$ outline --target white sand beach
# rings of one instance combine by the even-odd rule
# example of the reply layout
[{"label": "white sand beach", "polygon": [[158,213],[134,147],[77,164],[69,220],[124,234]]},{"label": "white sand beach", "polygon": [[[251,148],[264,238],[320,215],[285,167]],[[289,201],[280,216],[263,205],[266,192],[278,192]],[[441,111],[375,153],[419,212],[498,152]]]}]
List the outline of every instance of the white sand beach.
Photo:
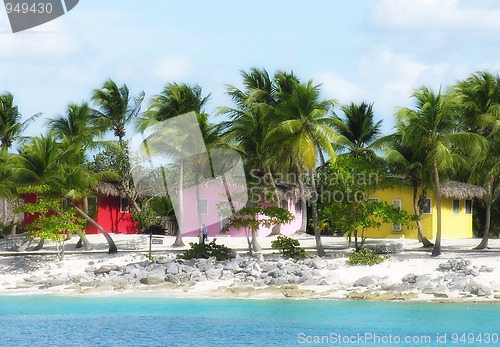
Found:
[{"label": "white sand beach", "polygon": [[[462,301],[479,301],[500,302],[500,239],[490,240],[490,249],[483,251],[471,251],[480,241],[476,239],[443,239],[443,256],[432,258],[429,250],[424,250],[416,240],[367,240],[368,243],[402,242],[404,246],[404,252],[390,255],[390,259],[373,266],[351,266],[346,264],[347,241],[340,237],[322,237],[328,255],[322,259],[314,256],[314,238],[308,235],[299,237],[300,244],[312,253],[312,257],[298,262],[281,258],[270,246],[275,237],[259,238],[259,242],[265,250],[250,257],[246,254],[246,238],[219,237],[216,241],[238,251],[237,257],[231,261],[217,262],[213,259],[178,261],[175,256],[182,250],[170,246],[175,238],[168,236],[164,237],[162,245],[153,244],[153,262],[148,259],[148,242],[140,243],[141,235],[112,235],[119,249],[117,254],[106,254],[107,245],[103,235],[88,235],[95,248],[92,252],[75,251],[77,236],[65,243],[66,252],[64,260],[60,261],[54,253],[56,247],[50,243],[41,251],[28,253],[2,252],[0,259],[0,295],[130,295],[196,298],[273,298],[393,300],[453,302]],[[197,242],[196,238],[184,238],[184,243]],[[1,240],[0,249],[5,250],[5,241]],[[141,249],[131,249],[134,242]]]}]

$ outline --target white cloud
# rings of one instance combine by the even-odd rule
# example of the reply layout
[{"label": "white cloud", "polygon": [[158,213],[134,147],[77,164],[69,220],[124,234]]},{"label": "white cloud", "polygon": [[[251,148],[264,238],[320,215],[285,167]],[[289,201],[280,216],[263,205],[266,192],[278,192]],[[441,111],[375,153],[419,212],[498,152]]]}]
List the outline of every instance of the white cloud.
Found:
[{"label": "white cloud", "polygon": [[472,31],[490,33],[500,31],[500,11],[499,4],[494,2],[481,0],[470,1],[448,0],[379,0],[371,15],[370,21],[377,27],[392,29],[401,29],[416,30],[423,32],[444,30],[461,31],[465,32]]},{"label": "white cloud", "polygon": [[2,48],[0,51],[0,57],[9,59],[34,61],[36,59],[45,61],[53,58],[58,59],[67,57],[76,52],[80,46],[76,39],[72,39],[69,33],[69,29],[60,18],[54,20],[34,28],[14,34],[10,31],[10,26],[6,14],[0,14],[0,45]]},{"label": "white cloud", "polygon": [[195,64],[192,59],[188,56],[183,54],[175,54],[164,58],[157,62],[155,66],[152,71],[155,77],[161,80],[166,81],[178,82],[179,80],[183,80],[189,77],[196,69]]},{"label": "white cloud", "polygon": [[330,99],[334,99],[343,104],[350,102],[359,97],[361,93],[359,88],[354,84],[344,79],[339,76],[334,72],[330,71],[325,71],[315,75],[313,78],[315,84],[320,83],[322,92],[323,92],[325,97]]}]

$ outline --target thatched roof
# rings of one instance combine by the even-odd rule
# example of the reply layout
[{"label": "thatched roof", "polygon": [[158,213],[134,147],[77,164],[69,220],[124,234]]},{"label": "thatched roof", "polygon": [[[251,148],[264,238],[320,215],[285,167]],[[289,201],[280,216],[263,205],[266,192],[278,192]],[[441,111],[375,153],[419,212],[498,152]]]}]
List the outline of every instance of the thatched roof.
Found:
[{"label": "thatched roof", "polygon": [[126,197],[125,193],[121,185],[116,183],[102,182],[101,182],[96,186],[95,191],[99,194],[104,196],[121,197]]},{"label": "thatched roof", "polygon": [[[296,184],[285,182],[276,182],[276,186],[277,190],[278,198],[283,200],[287,199],[300,200],[300,188],[298,184]],[[265,196],[274,194],[274,188],[270,185],[263,186],[258,186],[248,187],[250,194],[256,193],[261,194]],[[306,184],[304,184],[305,195],[306,199],[311,199],[312,195],[310,187]]]},{"label": "thatched roof", "polygon": [[482,199],[486,192],[484,188],[466,183],[455,181],[448,181],[441,184],[441,195],[446,198],[465,199],[471,199],[475,198]]}]

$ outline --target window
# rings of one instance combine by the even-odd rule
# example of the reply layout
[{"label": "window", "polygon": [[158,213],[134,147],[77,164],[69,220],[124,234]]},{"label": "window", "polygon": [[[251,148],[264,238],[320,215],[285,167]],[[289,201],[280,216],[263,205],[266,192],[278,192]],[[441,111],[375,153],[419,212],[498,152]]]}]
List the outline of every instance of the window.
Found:
[{"label": "window", "polygon": [[288,209],[288,201],[286,200],[281,200],[280,203],[280,207],[284,209]]},{"label": "window", "polygon": [[366,200],[373,202],[380,202],[380,199],[378,198],[369,198]]},{"label": "window", "polygon": [[424,201],[423,210],[423,214],[431,214],[432,210],[431,208],[432,204],[431,198],[425,198]]},{"label": "window", "polygon": [[[395,208],[402,209],[402,203],[401,199],[394,199],[393,201],[393,205]],[[392,230],[395,231],[402,231],[402,225],[398,224],[393,224],[392,226]]]},{"label": "window", "polygon": [[97,202],[97,198],[95,197],[87,197],[88,210],[88,214],[92,217],[97,215],[97,208],[98,210]]},{"label": "window", "polygon": [[465,214],[470,215],[472,214],[472,200],[467,199],[466,201],[465,199]]},{"label": "window", "polygon": [[63,198],[61,201],[61,208],[64,212],[65,211],[68,209],[69,205],[68,200],[67,198]]},{"label": "window", "polygon": [[129,212],[129,200],[126,198],[121,198],[120,201],[120,209],[121,213],[125,213]]},{"label": "window", "polygon": [[295,210],[295,214],[301,214],[302,212],[302,204],[300,200],[296,202],[295,202],[294,206]]},{"label": "window", "polygon": [[208,214],[208,199],[199,199],[197,205],[197,212],[200,214]]},{"label": "window", "polygon": [[460,200],[456,199],[453,199],[452,202],[452,213],[455,214],[459,214],[460,212]]}]

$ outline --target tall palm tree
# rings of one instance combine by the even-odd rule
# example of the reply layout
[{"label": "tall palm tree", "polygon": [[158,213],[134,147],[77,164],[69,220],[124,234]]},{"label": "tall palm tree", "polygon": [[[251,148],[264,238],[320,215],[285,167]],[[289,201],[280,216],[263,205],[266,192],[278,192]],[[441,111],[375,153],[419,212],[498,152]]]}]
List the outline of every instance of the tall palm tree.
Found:
[{"label": "tall palm tree", "polygon": [[434,192],[436,197],[437,217],[437,230],[435,242],[432,252],[432,256],[439,256],[441,252],[442,225],[441,220],[441,204],[440,173],[457,165],[463,164],[466,152],[470,161],[475,161],[483,155],[487,146],[484,138],[479,135],[468,132],[456,132],[453,118],[449,116],[444,98],[440,91],[436,93],[424,86],[415,91],[412,96],[416,99],[415,109],[403,108],[398,111],[398,116],[404,130],[402,134],[402,142],[413,148],[426,157],[425,162],[430,164],[434,177]]},{"label": "tall palm tree", "polygon": [[358,105],[353,103],[340,107],[345,114],[344,118],[334,117],[334,127],[340,136],[337,145],[339,149],[347,152],[351,155],[355,157],[363,156],[371,158],[374,154],[370,146],[381,134],[381,127],[382,121],[374,122],[373,104],[362,103]]},{"label": "tall palm tree", "polygon": [[84,149],[95,147],[95,141],[102,133],[102,129],[98,126],[94,124],[93,120],[94,110],[85,101],[80,104],[69,104],[66,109],[66,114],[53,119],[49,117],[48,121],[49,131],[59,140],[66,138],[72,142],[78,142],[83,144]]},{"label": "tall palm tree", "polygon": [[326,152],[330,159],[335,159],[335,152],[331,143],[337,140],[337,134],[332,127],[332,117],[329,112],[333,106],[333,100],[321,100],[319,86],[314,86],[311,81],[305,83],[296,83],[291,93],[280,93],[281,101],[277,108],[283,119],[269,136],[276,136],[275,139],[281,144],[278,151],[278,156],[293,156],[295,165],[298,172],[307,172],[313,193],[311,203],[313,218],[314,231],[318,255],[323,257],[325,253],[321,241],[318,224],[317,203],[315,178],[316,163],[322,149]]},{"label": "tall palm tree", "polygon": [[476,184],[483,186],[486,191],[483,201],[485,207],[484,226],[482,231],[483,235],[482,240],[476,248],[481,249],[487,248],[491,221],[491,207],[500,193],[500,139],[500,77],[498,74],[494,75],[485,71],[481,71],[473,74],[465,80],[458,83],[454,86],[452,93],[459,116],[460,123],[459,125],[460,129],[478,134],[483,136],[489,141],[489,149],[485,159],[470,172],[470,179]]},{"label": "tall palm tree", "polygon": [[419,216],[416,223],[419,241],[421,241],[424,247],[432,247],[434,244],[428,240],[424,234],[422,222],[424,206],[427,188],[432,186],[432,177],[428,173],[426,168],[430,166],[425,162],[426,156],[416,148],[413,148],[401,140],[405,131],[405,123],[399,120],[396,127],[396,132],[376,140],[373,144],[375,148],[381,148],[385,149],[387,162],[392,166],[394,166],[397,173],[405,175],[411,186],[413,191],[413,201],[414,213]]},{"label": "tall palm tree", "polygon": [[40,116],[40,113],[33,115],[23,122],[21,122],[22,117],[17,107],[14,103],[14,98],[12,94],[8,92],[0,95],[0,138],[1,150],[6,151],[11,148],[14,141],[22,138],[21,134],[27,127],[30,123]]},{"label": "tall palm tree", "polygon": [[[14,173],[17,183],[23,185],[46,185],[50,187],[51,194],[58,196],[66,196],[73,200],[77,192],[81,192],[92,188],[95,182],[90,174],[81,164],[83,152],[80,146],[66,143],[60,144],[51,136],[34,137],[20,148],[19,154],[14,157]],[[110,253],[116,253],[117,249],[115,243],[107,232],[91,218],[82,211],[72,202],[73,207],[89,222],[97,226],[101,231],[108,242]],[[86,251],[92,248],[86,239],[85,235],[82,231],[79,235],[85,245]]]},{"label": "tall palm tree", "polygon": [[[154,96],[149,107],[138,120],[136,124],[140,131],[144,131],[150,127],[156,127],[161,122],[191,112],[195,112],[204,141],[209,141],[214,138],[213,132],[215,128],[208,122],[207,115],[204,113],[203,108],[210,98],[210,95],[203,97],[201,87],[197,85],[191,86],[186,84],[168,83],[160,94]],[[171,133],[162,135],[167,135],[176,140],[173,146],[167,146],[162,149],[166,152],[170,148],[169,155],[177,159],[178,163],[178,180],[179,191],[178,198],[179,212],[177,217],[178,221],[182,221],[184,217],[182,188],[184,185],[185,166],[189,164],[180,152],[176,151],[181,145],[182,139],[186,134],[176,134]],[[180,247],[184,246],[181,230],[177,229],[175,234],[176,238],[173,247]],[[198,173],[196,169],[193,172]],[[196,165],[195,162],[190,164]]]},{"label": "tall palm tree", "polygon": [[124,84],[119,88],[113,80],[109,79],[99,89],[94,90],[92,97],[92,101],[96,104],[97,108],[93,116],[95,123],[105,130],[113,130],[115,135],[118,139],[121,147],[123,147],[123,139],[126,134],[126,125],[135,118],[139,113],[145,93],[141,92],[133,98],[130,95],[129,88]]}]

